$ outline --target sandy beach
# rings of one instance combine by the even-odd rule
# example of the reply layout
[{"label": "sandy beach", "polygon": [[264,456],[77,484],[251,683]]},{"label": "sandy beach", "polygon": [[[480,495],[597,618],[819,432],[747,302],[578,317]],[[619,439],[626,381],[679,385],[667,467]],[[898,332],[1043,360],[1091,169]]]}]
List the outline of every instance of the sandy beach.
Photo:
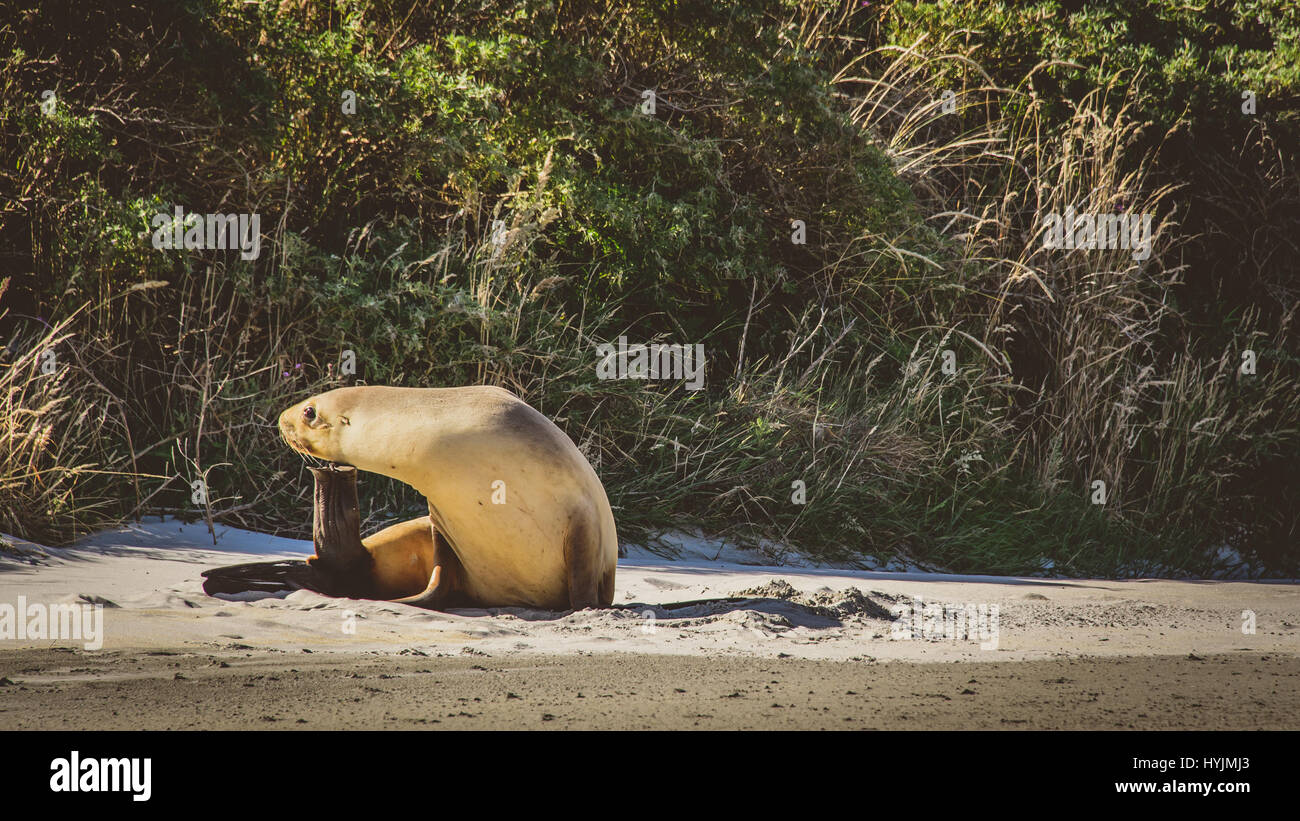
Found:
[{"label": "sandy beach", "polygon": [[217,545],[204,526],[154,521],[102,533],[60,550],[8,538],[0,569],[0,604],[101,604],[103,632],[94,642],[54,636],[0,639],[0,729],[244,728],[654,728],[912,728],[1159,729],[1300,728],[1300,600],[1295,583],[1265,581],[1101,580],[964,576],[819,565],[795,556],[774,567],[771,557],[680,536],[674,560],[633,548],[620,564],[616,608],[559,614],[516,608],[431,612],[392,603],[330,598],[303,590],[280,596],[206,596],[200,587],[202,570],[235,563],[311,555],[310,543],[217,527]]},{"label": "sandy beach", "polygon": [[873,664],[798,659],[720,658],[613,653],[599,655],[401,656],[346,652],[314,654],[268,651],[198,653],[35,651],[7,652],[0,660],[0,675],[12,682],[3,688],[0,729],[649,729],[1300,729],[1300,660],[1292,655],[1235,654],[1204,657],[1087,657],[1013,662],[891,663]]}]

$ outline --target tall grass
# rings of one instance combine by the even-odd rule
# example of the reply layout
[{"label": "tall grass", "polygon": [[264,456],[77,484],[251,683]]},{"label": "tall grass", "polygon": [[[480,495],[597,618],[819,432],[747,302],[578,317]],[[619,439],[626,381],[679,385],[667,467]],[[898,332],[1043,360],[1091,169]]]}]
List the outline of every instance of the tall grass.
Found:
[{"label": "tall grass", "polygon": [[[882,45],[852,2],[773,2],[726,14],[704,3],[682,18],[670,3],[590,9],[525,2],[492,20],[464,9],[404,12],[362,2],[298,5],[279,15],[233,2],[124,11],[139,30],[173,29],[205,58],[187,65],[186,88],[219,88],[205,73],[228,64],[219,106],[195,92],[178,109],[140,99],[72,60],[57,118],[15,108],[2,130],[6,145],[25,145],[16,171],[0,170],[26,203],[0,211],[0,237],[26,237],[36,277],[23,285],[31,309],[5,308],[0,528],[54,542],[120,518],[165,512],[301,536],[309,533],[310,475],[274,434],[275,415],[302,396],[344,384],[503,384],[557,421],[594,464],[610,492],[623,540],[646,541],[663,527],[696,527],[779,555],[792,546],[835,559],[902,557],[925,566],[994,572],[1208,572],[1226,541],[1284,571],[1293,565],[1295,517],[1255,474],[1297,445],[1297,367],[1289,318],[1279,333],[1241,316],[1237,336],[1266,363],[1255,380],[1238,373],[1239,349],[1203,353],[1173,294],[1183,270],[1182,193],[1150,175],[1128,86],[1119,80],[1079,96],[1064,121],[1031,91],[1042,62],[1011,88],[994,80],[964,36]],[[149,216],[173,202],[263,213],[263,258],[251,265],[231,254],[155,252],[139,239]],[[597,378],[595,346],[625,334],[634,342],[704,343],[708,388]],[[1155,214],[1152,252],[1044,250],[1043,215],[1069,206],[1082,212]],[[410,488],[364,476],[361,491],[367,528],[422,511]],[[50,65],[18,54],[3,65],[4,88],[46,83]],[[334,91],[347,85],[367,102],[353,120],[340,116]],[[660,88],[661,116],[635,115],[642,88]],[[788,242],[792,218],[808,221],[809,245]],[[1106,482],[1107,504],[1090,505],[1092,481]],[[45,349],[59,352],[53,374],[39,368]],[[356,356],[357,374],[340,373],[346,351]]]}]

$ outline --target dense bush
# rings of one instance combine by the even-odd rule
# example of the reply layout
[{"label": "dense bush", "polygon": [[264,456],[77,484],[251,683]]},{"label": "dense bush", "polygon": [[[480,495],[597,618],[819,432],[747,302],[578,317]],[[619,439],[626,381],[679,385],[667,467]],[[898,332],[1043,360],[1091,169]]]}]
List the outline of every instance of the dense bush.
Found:
[{"label": "dense bush", "polygon": [[[1277,149],[1297,125],[1274,101],[1294,92],[1295,19],[1281,4],[1258,9],[1264,33],[1227,57],[1213,35],[1192,38],[1179,63],[1164,52],[1195,20],[1172,6],[1155,11],[1163,27],[1138,25],[1137,10],[1080,9],[1075,26],[999,6],[812,2],[608,2],[587,6],[525,0],[479,9],[446,2],[132,2],[110,11],[23,0],[0,4],[0,108],[0,246],[9,276],[3,306],[0,529],[51,541],[121,517],[168,510],[301,535],[307,531],[309,475],[276,437],[274,415],[299,396],[349,381],[428,386],[490,382],[511,388],[558,422],[593,461],[609,489],[624,540],[687,524],[774,549],[785,543],[830,556],[896,556],[961,570],[1102,573],[1213,569],[1215,548],[1231,541],[1283,572],[1296,563],[1297,359],[1289,337],[1295,285],[1281,276],[1295,215],[1271,212],[1258,257],[1243,262],[1230,312],[1212,308],[1222,293],[1188,277],[1217,245],[1191,237],[1184,223],[1261,202],[1195,174],[1234,161],[1280,199],[1295,196],[1294,156]],[[1046,206],[1120,203],[1160,214],[1155,261],[1043,254],[1034,227]],[[618,338],[706,345],[708,387],[596,379],[595,345]],[[156,251],[149,243],[151,217],[179,205],[192,212],[259,212],[264,244],[255,262],[225,251]],[[1191,166],[1178,139],[1232,119],[1209,102],[1238,79],[1216,69],[1226,60],[1258,87],[1262,114],[1224,137],[1222,162]],[[411,491],[368,476],[362,490],[371,525],[419,510]],[[1254,380],[1235,375],[1235,356],[1248,341],[1264,363]],[[943,121],[933,103],[943,88],[961,88],[961,113]],[[1090,481],[1110,484],[1107,506],[1089,505]],[[203,477],[211,489],[205,505],[192,502],[191,483]],[[337,372],[344,350],[356,353],[356,377]],[[790,243],[794,219],[807,222],[807,245]],[[790,503],[794,481],[807,483],[807,505]],[[644,90],[656,91],[654,115],[640,111]],[[58,355],[54,373],[40,369],[44,350]],[[1162,66],[1160,83],[1129,81]],[[945,349],[956,353],[956,372],[941,369]],[[1034,68],[1053,55],[1079,64]],[[1281,159],[1260,166],[1261,145]],[[1184,87],[1188,108],[1168,103]]]}]

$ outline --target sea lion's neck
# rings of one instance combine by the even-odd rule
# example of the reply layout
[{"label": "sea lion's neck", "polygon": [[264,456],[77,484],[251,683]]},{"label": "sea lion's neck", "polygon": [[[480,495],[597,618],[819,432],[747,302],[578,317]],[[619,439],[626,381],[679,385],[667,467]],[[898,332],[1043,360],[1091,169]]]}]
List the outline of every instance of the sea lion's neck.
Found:
[{"label": "sea lion's neck", "polygon": [[347,450],[345,461],[362,471],[380,474],[407,484],[426,496],[434,494],[443,477],[448,477],[454,473],[453,466],[440,464],[445,460],[445,449],[440,445],[448,433],[435,414],[423,413],[416,415],[387,414],[378,426],[370,426],[356,438],[358,445]]}]

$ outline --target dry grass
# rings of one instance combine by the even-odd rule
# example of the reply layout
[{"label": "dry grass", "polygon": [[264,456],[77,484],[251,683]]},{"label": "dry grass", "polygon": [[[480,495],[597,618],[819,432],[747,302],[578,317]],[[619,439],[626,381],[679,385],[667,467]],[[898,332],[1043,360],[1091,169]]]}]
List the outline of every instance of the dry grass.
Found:
[{"label": "dry grass", "polygon": [[[1252,467],[1295,442],[1299,426],[1290,319],[1269,335],[1243,316],[1239,341],[1262,352],[1269,378],[1247,381],[1236,370],[1240,349],[1200,356],[1172,295],[1182,271],[1179,191],[1152,181],[1132,147],[1137,128],[1126,87],[1098,88],[1078,101],[1065,127],[1050,128],[1026,79],[1012,89],[995,84],[956,31],[946,42],[872,49],[844,37],[848,4],[799,4],[788,20],[772,21],[788,50],[838,60],[831,97],[863,138],[879,147],[916,197],[916,218],[902,228],[882,220],[855,236],[833,237],[813,269],[745,282],[745,305],[711,294],[660,305],[657,326],[677,330],[675,308],[694,303],[718,318],[703,339],[638,338],[634,341],[703,342],[709,350],[708,391],[594,379],[595,347],[645,323],[596,271],[557,267],[548,237],[562,221],[554,148],[514,170],[505,190],[475,188],[469,175],[451,177],[410,215],[400,207],[428,190],[403,177],[393,198],[400,216],[376,214],[348,229],[341,255],[313,248],[291,224],[303,208],[315,219],[338,197],[371,204],[403,143],[332,143],[338,122],[310,123],[284,133],[273,159],[284,172],[340,163],[283,191],[251,175],[223,181],[215,168],[203,184],[213,197],[240,186],[267,215],[266,264],[253,272],[218,257],[160,263],[147,251],[97,280],[97,298],[45,325],[10,314],[11,350],[0,362],[0,529],[55,542],[106,522],[161,511],[304,536],[312,484],[299,459],[276,443],[274,416],[302,396],[349,382],[336,369],[345,348],[363,352],[360,381],[420,385],[476,382],[508,386],[558,422],[596,466],[608,486],[625,541],[673,524],[694,525],[779,552],[787,542],[840,558],[871,554],[954,568],[1026,573],[1048,560],[1071,572],[1128,572],[1135,567],[1206,568],[1205,550],[1256,527],[1273,539],[1295,527],[1294,512],[1250,510],[1264,490],[1250,483]],[[1043,217],[1071,206],[1080,212],[1154,214],[1151,258],[1136,261],[1130,250],[1066,251],[1043,248]],[[643,59],[612,19],[584,18],[569,31],[624,73]],[[698,111],[729,104],[681,71],[672,77],[676,141]],[[367,481],[368,527],[418,510],[412,492],[381,480]],[[23,180],[23,195],[71,221],[76,211],[37,184],[40,174]],[[94,267],[90,254],[40,238],[33,256]],[[774,168],[761,183],[815,201]],[[962,69],[947,112],[942,92],[953,65]],[[1108,485],[1104,508],[1087,504],[1095,479]],[[184,274],[160,285],[155,267],[176,264]],[[295,105],[309,112],[309,91],[294,85]],[[40,370],[44,350],[58,353],[54,372]],[[795,482],[806,486],[807,504],[792,503]],[[400,24],[377,39],[401,44]],[[955,373],[941,367],[947,350],[956,353]],[[191,494],[200,480],[208,490],[201,504]]]}]

